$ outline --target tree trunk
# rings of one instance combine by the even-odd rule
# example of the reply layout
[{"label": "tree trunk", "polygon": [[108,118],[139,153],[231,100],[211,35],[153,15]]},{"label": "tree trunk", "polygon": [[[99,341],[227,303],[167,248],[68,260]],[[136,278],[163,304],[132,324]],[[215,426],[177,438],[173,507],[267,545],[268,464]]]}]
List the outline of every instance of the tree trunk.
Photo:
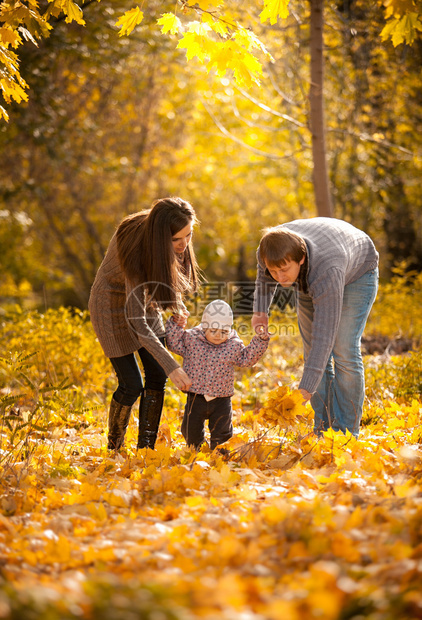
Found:
[{"label": "tree trunk", "polygon": [[310,32],[311,70],[310,103],[310,127],[312,136],[313,170],[313,183],[318,216],[333,217],[332,206],[326,158],[324,109],[323,87],[324,71],[323,46],[323,10],[324,0],[310,0],[311,12]]}]

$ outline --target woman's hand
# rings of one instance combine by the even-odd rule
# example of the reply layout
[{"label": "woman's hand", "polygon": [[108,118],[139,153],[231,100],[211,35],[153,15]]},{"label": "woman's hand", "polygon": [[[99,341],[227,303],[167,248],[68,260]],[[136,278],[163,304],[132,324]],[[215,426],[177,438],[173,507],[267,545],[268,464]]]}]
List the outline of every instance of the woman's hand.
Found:
[{"label": "woman's hand", "polygon": [[252,328],[255,333],[260,336],[269,336],[268,331],[268,315],[265,313],[254,313],[251,322]]},{"label": "woman's hand", "polygon": [[182,368],[177,368],[169,374],[169,377],[178,389],[185,391],[188,391],[192,384],[192,381],[186,373]]},{"label": "woman's hand", "polygon": [[185,328],[187,324],[187,317],[189,316],[189,312],[186,314],[172,314],[172,318],[175,324],[181,328]]},{"label": "woman's hand", "polygon": [[310,400],[312,396],[312,394],[307,391],[303,389],[299,389],[299,390],[302,395],[304,399],[304,404]]},{"label": "woman's hand", "polygon": [[172,314],[172,318],[175,324],[179,326],[180,327],[185,328],[187,324],[187,318],[188,318],[190,314],[186,307],[183,303],[179,301],[177,311]]}]

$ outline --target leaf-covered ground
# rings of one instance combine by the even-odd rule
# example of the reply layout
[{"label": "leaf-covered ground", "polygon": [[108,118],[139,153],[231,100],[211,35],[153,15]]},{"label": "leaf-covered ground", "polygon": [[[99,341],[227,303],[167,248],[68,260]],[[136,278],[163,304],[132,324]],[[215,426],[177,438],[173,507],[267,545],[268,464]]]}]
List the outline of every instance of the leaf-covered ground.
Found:
[{"label": "leaf-covered ground", "polygon": [[[117,455],[106,451],[107,406],[114,380],[92,340],[87,322],[66,312],[59,315],[25,317],[3,327],[13,350],[13,340],[38,339],[37,357],[14,355],[2,362],[2,387],[0,537],[0,618],[97,619],[183,619],[264,620],[351,619],[396,620],[422,618],[422,446],[421,353],[366,357],[368,393],[360,439],[329,432],[319,441],[312,433],[312,415],[286,386],[300,376],[301,355],[297,337],[274,340],[265,358],[253,369],[237,375],[234,415],[235,436],[226,446],[231,453],[224,457],[208,450],[198,453],[187,450],[179,431],[185,398],[177,390],[169,389],[157,449],[135,451],[137,427],[134,415],[126,439],[126,450]],[[62,371],[71,381],[62,384]]]}]

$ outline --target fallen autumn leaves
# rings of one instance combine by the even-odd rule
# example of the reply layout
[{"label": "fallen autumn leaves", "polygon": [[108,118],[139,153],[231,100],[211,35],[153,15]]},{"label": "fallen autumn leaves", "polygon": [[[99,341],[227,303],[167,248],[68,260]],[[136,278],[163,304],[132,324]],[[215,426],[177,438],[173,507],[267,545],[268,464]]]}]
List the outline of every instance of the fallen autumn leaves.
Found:
[{"label": "fallen autumn leaves", "polygon": [[[282,457],[261,461],[260,457],[281,443],[274,438],[258,441],[246,459],[225,462],[211,453],[197,454],[161,443],[155,452],[140,451],[136,456],[107,456],[102,447],[92,447],[94,437],[91,429],[74,436],[65,433],[58,439],[51,459],[41,448],[24,474],[17,465],[7,473],[11,487],[2,500],[0,522],[2,574],[6,581],[49,601],[61,596],[61,607],[70,616],[76,600],[79,612],[73,617],[90,617],[91,602],[84,585],[113,574],[116,584],[135,581],[169,587],[174,601],[201,617],[242,618],[354,617],[346,610],[361,609],[383,618],[396,609],[397,617],[418,617],[422,571],[422,508],[420,447],[407,440],[421,430],[421,404],[416,402],[393,412],[395,421],[401,421],[398,432],[366,427],[360,440],[328,433],[322,441],[308,438],[282,447],[283,458],[300,454],[288,470]],[[19,487],[13,493],[13,477],[21,475]],[[127,442],[135,444],[133,430]]]},{"label": "fallen autumn leaves", "polygon": [[208,451],[195,453],[185,448],[179,431],[182,397],[170,391],[156,451],[134,450],[137,427],[132,419],[126,441],[126,451],[114,456],[105,450],[106,408],[88,411],[82,416],[69,415],[66,422],[58,417],[61,405],[52,406],[47,430],[32,429],[19,459],[6,458],[6,442],[17,422],[3,426],[0,532],[0,618],[99,619],[169,619],[278,620],[367,618],[389,620],[422,618],[422,401],[417,398],[384,399],[379,396],[368,402],[360,438],[327,432],[319,441],[311,433],[311,414],[286,387],[274,389],[265,402],[268,385],[278,380],[271,368],[279,350],[274,347],[259,367],[238,376],[245,393],[256,390],[255,406],[246,403],[239,391],[235,399],[235,436],[226,446],[232,451],[227,459]]}]

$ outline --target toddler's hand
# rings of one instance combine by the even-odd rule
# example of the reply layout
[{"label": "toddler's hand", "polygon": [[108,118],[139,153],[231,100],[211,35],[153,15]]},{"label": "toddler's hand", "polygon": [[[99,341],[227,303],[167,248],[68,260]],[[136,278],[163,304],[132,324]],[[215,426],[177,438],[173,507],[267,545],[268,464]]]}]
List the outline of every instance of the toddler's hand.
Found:
[{"label": "toddler's hand", "polygon": [[258,337],[263,340],[268,340],[270,339],[270,335],[267,330],[263,325],[259,325],[255,328],[255,332]]}]

